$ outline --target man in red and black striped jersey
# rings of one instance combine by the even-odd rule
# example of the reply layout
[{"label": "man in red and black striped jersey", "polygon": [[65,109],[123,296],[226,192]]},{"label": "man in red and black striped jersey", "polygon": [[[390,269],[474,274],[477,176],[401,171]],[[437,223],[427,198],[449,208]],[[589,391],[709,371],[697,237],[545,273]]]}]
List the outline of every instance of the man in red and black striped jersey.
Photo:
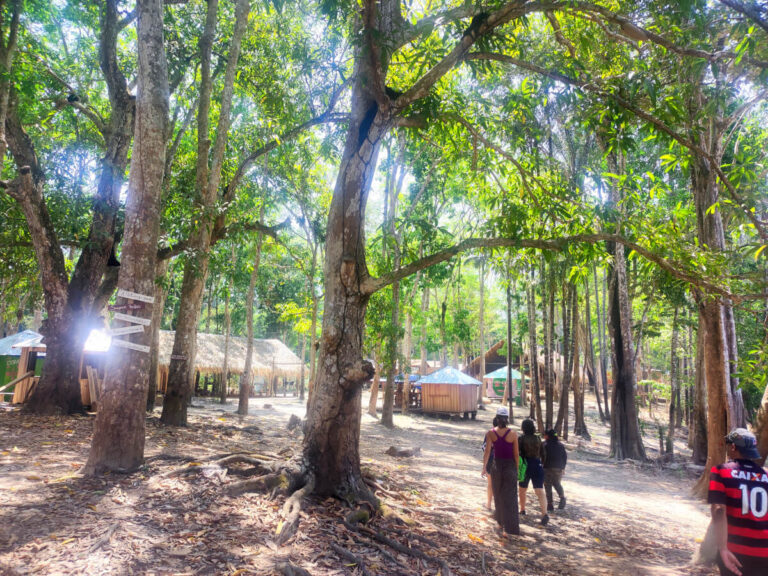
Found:
[{"label": "man in red and black striped jersey", "polygon": [[713,521],[719,549],[718,563],[721,575],[768,576],[768,471],[754,463],[752,459],[759,458],[755,436],[744,428],[737,428],[725,437],[727,458],[731,461],[711,468],[708,500],[711,505]]}]

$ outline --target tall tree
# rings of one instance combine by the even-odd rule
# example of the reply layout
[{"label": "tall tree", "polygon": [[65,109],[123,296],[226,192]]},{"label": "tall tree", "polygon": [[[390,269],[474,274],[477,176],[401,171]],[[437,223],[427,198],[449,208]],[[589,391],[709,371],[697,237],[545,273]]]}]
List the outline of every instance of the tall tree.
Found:
[{"label": "tall tree", "polygon": [[[6,109],[9,95],[0,92],[0,114],[6,113],[5,126],[8,145],[22,177],[17,185],[10,186],[7,191],[22,207],[40,268],[47,316],[41,329],[46,338],[46,363],[41,379],[28,402],[27,409],[38,414],[69,413],[82,410],[79,379],[80,359],[85,342],[92,328],[97,326],[102,302],[99,293],[111,294],[115,286],[117,261],[113,257],[120,197],[134,125],[134,101],[118,61],[117,48],[122,28],[117,0],[109,0],[100,8],[99,27],[99,62],[109,97],[109,117],[105,121],[94,108],[83,102],[70,85],[51,70],[61,89],[69,90],[69,96],[59,96],[60,101],[75,108],[92,122],[104,143],[96,194],[93,199],[90,225],[72,274],[68,273],[62,251],[62,244],[51,216],[44,191],[46,176],[32,140],[25,131],[20,111],[21,95],[17,94]],[[21,2],[14,2],[9,35],[0,54],[5,70],[11,69]],[[0,83],[0,91],[7,89],[7,76]],[[111,264],[113,272],[105,277]]]},{"label": "tall tree", "polygon": [[[169,92],[167,67],[163,37],[163,0],[137,0],[137,30],[138,58],[136,112],[136,132],[132,152],[121,266],[118,285],[121,289],[145,295],[154,295],[159,221],[159,206],[165,168],[166,140],[168,129]],[[149,351],[151,332],[145,331],[126,338],[131,347],[116,347],[114,339],[101,396],[91,447],[85,471],[91,474],[106,470],[121,471],[135,469],[142,463],[145,437],[145,411],[148,383]],[[127,298],[119,297],[118,302],[128,302]],[[127,327],[134,324],[123,322]]]},{"label": "tall tree", "polygon": [[195,193],[201,215],[200,224],[192,237],[189,248],[190,258],[187,262],[182,283],[181,302],[161,421],[166,424],[181,426],[186,425],[188,400],[191,394],[192,371],[195,364],[197,326],[205,281],[208,273],[209,255],[215,221],[214,206],[218,196],[231,122],[235,80],[240,56],[240,46],[246,31],[251,0],[237,0],[235,12],[235,23],[230,42],[222,91],[220,96],[218,121],[212,151],[209,138],[211,105],[213,89],[212,55],[218,17],[218,0],[208,0],[204,29],[199,44],[201,67],[201,81],[197,117],[197,133],[198,137]]}]

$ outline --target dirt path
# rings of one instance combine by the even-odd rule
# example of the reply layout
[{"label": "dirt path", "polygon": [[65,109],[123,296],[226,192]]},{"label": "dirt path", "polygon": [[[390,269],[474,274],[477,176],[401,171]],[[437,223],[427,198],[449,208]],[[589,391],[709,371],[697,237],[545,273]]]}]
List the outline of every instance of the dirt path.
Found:
[{"label": "dirt path", "polygon": [[[554,512],[549,527],[540,527],[537,501],[529,490],[528,515],[521,520],[521,538],[512,540],[508,547],[511,557],[535,571],[513,570],[522,574],[706,574],[711,572],[689,566],[696,539],[702,537],[709,522],[707,506],[691,498],[688,492],[695,478],[680,470],[662,470],[652,465],[642,466],[632,463],[615,463],[607,458],[609,439],[597,424],[596,411],[588,408],[594,442],[568,445],[569,462],[563,483],[568,501],[567,510]],[[476,536],[495,547],[499,546],[493,531],[495,526],[485,508],[485,481],[480,478],[481,460],[480,444],[494,412],[478,413],[478,421],[448,421],[425,417],[394,417],[398,428],[392,440],[370,416],[364,416],[363,434],[369,443],[363,445],[363,455],[370,457],[380,454],[391,444],[421,445],[422,456],[405,462],[403,476],[424,487],[421,497],[438,509],[455,511],[456,521],[452,528],[458,538]],[[685,451],[683,442],[676,442],[677,451]],[[653,448],[653,439],[648,438],[649,453]]]},{"label": "dirt path", "polygon": [[[136,474],[95,480],[75,478],[72,474],[86,459],[93,418],[32,418],[7,409],[0,411],[0,574],[277,574],[275,564],[289,560],[314,575],[359,574],[361,569],[331,549],[339,544],[366,560],[368,574],[437,574],[436,563],[417,560],[345,530],[338,520],[347,512],[338,501],[309,502],[300,533],[284,547],[277,547],[272,540],[279,529],[281,500],[255,493],[233,498],[222,495],[225,485],[247,471],[231,470],[228,477],[189,477],[158,480],[159,474],[188,463],[242,450],[289,457],[300,450],[300,433],[290,434],[284,426],[292,413],[303,417],[305,407],[294,398],[255,399],[251,415],[243,419],[233,414],[234,407],[203,403],[191,412],[191,427],[183,430],[165,429],[150,420],[147,441],[148,465]],[[595,442],[569,446],[569,463],[564,485],[568,498],[567,510],[554,513],[549,527],[539,526],[535,503],[530,501],[521,536],[504,545],[494,534],[494,524],[485,508],[485,480],[480,477],[481,439],[493,412],[479,412],[478,421],[450,421],[421,416],[395,416],[396,430],[388,431],[369,415],[362,416],[361,463],[381,481],[388,494],[380,494],[387,509],[395,512],[372,523],[374,529],[427,552],[427,558],[443,557],[455,574],[524,575],[575,574],[712,574],[687,565],[695,545],[707,526],[706,506],[687,497],[693,478],[684,472],[607,461],[607,439],[588,407]],[[391,446],[421,446],[422,455],[400,460],[383,454]]]}]

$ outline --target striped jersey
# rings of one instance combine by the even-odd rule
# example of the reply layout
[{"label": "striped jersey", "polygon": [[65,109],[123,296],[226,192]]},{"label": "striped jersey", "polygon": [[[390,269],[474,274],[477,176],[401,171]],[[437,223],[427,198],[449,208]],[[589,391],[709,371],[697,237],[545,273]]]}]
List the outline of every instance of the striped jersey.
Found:
[{"label": "striped jersey", "polygon": [[710,478],[708,500],[709,504],[723,504],[726,508],[728,538],[727,549],[735,554],[768,560],[768,472],[750,460],[739,460],[713,467],[710,472]]}]

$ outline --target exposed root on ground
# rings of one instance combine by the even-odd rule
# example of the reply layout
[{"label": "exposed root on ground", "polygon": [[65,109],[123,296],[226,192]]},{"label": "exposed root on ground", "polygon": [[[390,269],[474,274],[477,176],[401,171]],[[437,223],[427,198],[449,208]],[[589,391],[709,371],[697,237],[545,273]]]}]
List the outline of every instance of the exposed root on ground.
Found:
[{"label": "exposed root on ground", "polygon": [[296,566],[289,562],[281,562],[275,565],[275,570],[276,570],[285,576],[312,576],[310,572],[300,567]]},{"label": "exposed root on ground", "polygon": [[281,512],[284,519],[281,531],[276,538],[276,544],[283,545],[297,532],[303,498],[313,492],[315,485],[314,474],[308,473],[306,476],[306,482],[303,487],[297,490],[287,499],[282,508]]},{"label": "exposed root on ground", "polygon": [[252,465],[257,471],[263,474],[273,471],[274,466],[274,462],[246,454],[232,454],[209,462],[204,464],[200,462],[190,461],[187,466],[172,469],[156,475],[154,479],[164,479],[177,477],[200,472],[207,473],[223,471],[233,464],[243,463]]},{"label": "exposed root on ground", "polygon": [[442,576],[451,576],[452,573],[449,566],[444,560],[430,556],[420,549],[404,545],[386,536],[381,533],[364,526],[355,526],[343,519],[343,524],[347,530],[367,536],[403,554],[411,556],[427,562],[437,563],[440,567]]},{"label": "exposed root on ground", "polygon": [[355,564],[359,567],[360,571],[363,576],[370,576],[371,574],[365,567],[364,561],[355,555],[344,548],[332,542],[331,541],[330,546],[337,554]]}]

